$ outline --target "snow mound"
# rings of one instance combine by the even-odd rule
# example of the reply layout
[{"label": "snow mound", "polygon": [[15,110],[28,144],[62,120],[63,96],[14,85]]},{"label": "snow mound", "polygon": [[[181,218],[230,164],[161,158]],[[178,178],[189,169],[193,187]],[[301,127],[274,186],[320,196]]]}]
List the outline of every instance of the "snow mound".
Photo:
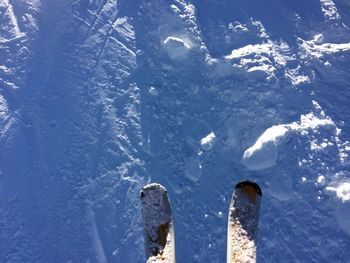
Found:
[{"label": "snow mound", "polygon": [[191,49],[191,45],[186,41],[185,40],[178,37],[168,36],[163,42],[164,47],[169,56],[173,59],[179,58],[185,56],[190,49]]},{"label": "snow mound", "polygon": [[275,125],[267,129],[257,140],[254,145],[247,149],[244,153],[242,159],[242,163],[250,170],[256,171],[269,168],[274,166],[278,158],[278,148],[291,133],[303,135],[307,135],[309,131],[313,131],[322,126],[328,126],[333,127],[336,134],[337,134],[341,131],[335,127],[334,122],[321,111],[316,101],[314,105],[319,114],[311,113],[305,115],[301,115],[299,122],[294,122],[290,124],[285,124]]}]

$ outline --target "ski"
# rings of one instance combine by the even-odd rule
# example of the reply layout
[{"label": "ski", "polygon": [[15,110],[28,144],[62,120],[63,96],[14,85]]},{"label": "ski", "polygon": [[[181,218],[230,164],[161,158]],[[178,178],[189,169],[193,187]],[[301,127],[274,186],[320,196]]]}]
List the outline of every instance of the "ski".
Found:
[{"label": "ski", "polygon": [[233,193],[229,209],[227,239],[227,263],[256,263],[257,245],[257,240],[259,217],[260,208],[262,193],[258,184],[248,181],[242,181],[237,184]]},{"label": "ski", "polygon": [[162,185],[153,183],[144,186],[140,192],[141,202],[141,211],[143,224],[146,260],[147,263],[175,263],[175,245],[174,226],[172,214],[172,210],[166,189]]}]

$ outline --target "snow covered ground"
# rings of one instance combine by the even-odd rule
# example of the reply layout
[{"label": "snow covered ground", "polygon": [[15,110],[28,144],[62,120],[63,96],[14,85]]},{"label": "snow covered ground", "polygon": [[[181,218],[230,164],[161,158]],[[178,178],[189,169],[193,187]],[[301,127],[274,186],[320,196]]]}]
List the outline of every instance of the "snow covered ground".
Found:
[{"label": "snow covered ground", "polygon": [[139,191],[145,183],[158,182],[167,187],[174,208],[177,262],[226,262],[226,225],[229,202],[234,185],[241,179],[255,180],[260,184],[263,192],[259,238],[258,262],[348,262],[350,255],[350,6],[349,0],[265,0],[139,0],[71,0],[53,1],[29,0],[19,1],[1,0],[0,8],[0,262],[144,262],[143,241],[140,211]]}]

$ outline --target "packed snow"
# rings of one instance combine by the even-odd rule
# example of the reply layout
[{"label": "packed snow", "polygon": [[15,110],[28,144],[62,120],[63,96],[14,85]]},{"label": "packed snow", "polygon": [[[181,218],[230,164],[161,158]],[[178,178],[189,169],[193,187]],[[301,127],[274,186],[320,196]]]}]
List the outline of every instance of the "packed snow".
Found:
[{"label": "packed snow", "polygon": [[158,182],[167,188],[174,209],[177,262],[226,262],[226,230],[229,201],[235,184],[242,179],[257,181],[265,194],[262,200],[258,252],[258,262],[346,262],[350,255],[350,105],[350,6],[347,0],[275,1],[219,0],[79,1],[3,0],[0,6],[0,199],[0,262],[144,262],[144,253],[139,194],[140,189],[147,183]]}]

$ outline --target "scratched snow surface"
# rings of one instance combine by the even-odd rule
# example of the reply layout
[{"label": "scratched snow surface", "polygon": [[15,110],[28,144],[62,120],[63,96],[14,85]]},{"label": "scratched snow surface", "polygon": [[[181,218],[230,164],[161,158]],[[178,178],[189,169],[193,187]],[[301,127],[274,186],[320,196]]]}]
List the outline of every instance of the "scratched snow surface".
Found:
[{"label": "scratched snow surface", "polygon": [[347,0],[274,1],[152,0],[147,1],[107,0],[72,1],[36,0],[13,1],[5,0],[0,3],[0,196],[0,262],[143,262],[144,255],[139,193],[142,186],[152,181],[166,185],[174,212],[177,261],[182,262],[224,262],[226,255],[226,225],[230,196],[237,181],[244,179],[257,181],[265,194],[262,200],[258,255],[258,262],[345,262],[350,256],[350,87],[350,6]]}]

